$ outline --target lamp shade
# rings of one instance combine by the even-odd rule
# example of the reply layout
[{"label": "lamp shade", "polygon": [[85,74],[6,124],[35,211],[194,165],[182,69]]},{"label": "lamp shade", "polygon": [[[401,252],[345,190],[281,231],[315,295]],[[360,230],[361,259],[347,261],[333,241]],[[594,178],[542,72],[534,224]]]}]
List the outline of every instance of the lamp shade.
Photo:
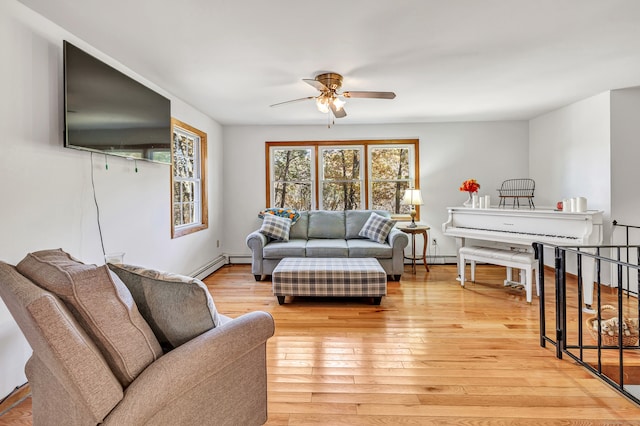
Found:
[{"label": "lamp shade", "polygon": [[423,205],[423,201],[421,195],[420,189],[406,189],[401,204],[406,205]]}]

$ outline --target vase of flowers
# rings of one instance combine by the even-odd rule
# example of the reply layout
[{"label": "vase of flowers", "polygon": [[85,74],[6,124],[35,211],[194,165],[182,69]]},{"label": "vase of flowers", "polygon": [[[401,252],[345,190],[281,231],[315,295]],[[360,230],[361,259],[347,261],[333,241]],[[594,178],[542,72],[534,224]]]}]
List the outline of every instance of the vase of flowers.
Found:
[{"label": "vase of flowers", "polygon": [[472,207],[472,198],[473,194],[477,192],[481,185],[474,179],[468,179],[463,182],[459,189],[461,191],[468,192],[468,199],[462,204],[466,207]]}]

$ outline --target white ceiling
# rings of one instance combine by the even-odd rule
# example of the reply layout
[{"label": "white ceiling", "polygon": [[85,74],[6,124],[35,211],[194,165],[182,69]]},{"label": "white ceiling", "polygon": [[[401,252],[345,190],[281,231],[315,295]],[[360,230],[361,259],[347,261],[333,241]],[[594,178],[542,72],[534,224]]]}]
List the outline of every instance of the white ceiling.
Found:
[{"label": "white ceiling", "polygon": [[317,111],[312,100],[271,108],[271,104],[318,94],[300,79],[311,78],[323,71],[339,72],[344,76],[343,90],[395,91],[396,100],[349,99],[345,107],[348,115],[337,124],[430,122],[527,119],[610,89],[640,86],[640,0],[325,0],[321,1],[285,0],[20,0],[21,2],[224,125],[271,124],[326,124],[326,116]]}]

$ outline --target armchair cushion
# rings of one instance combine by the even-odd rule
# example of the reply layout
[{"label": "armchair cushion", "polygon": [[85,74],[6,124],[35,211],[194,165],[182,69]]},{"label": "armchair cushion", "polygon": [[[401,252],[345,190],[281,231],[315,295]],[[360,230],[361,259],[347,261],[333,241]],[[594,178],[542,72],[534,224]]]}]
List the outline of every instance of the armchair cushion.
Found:
[{"label": "armchair cushion", "polygon": [[220,325],[220,317],[217,311],[213,300],[205,284],[196,278],[148,269],[132,265],[114,264],[107,265],[123,281],[130,291],[142,315],[148,323],[163,347],[172,349],[211,329]]},{"label": "armchair cushion", "polygon": [[117,378],[124,387],[128,386],[146,367],[162,355],[162,350],[150,327],[139,312],[130,292],[117,276],[112,276],[106,266],[87,265],[73,258],[62,250],[46,250],[28,254],[16,267],[19,272],[37,284],[60,298],[83,328],[94,341]]},{"label": "armchair cushion", "polygon": [[370,239],[381,244],[385,242],[389,233],[395,224],[395,221],[384,217],[374,212],[373,211],[359,233],[359,235]]}]

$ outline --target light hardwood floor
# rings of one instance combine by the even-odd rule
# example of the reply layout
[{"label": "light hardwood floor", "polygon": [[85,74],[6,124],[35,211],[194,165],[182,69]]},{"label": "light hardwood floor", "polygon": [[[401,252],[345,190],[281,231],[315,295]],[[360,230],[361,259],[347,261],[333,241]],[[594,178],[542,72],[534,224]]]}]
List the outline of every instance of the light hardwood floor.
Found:
[{"label": "light hardwood floor", "polygon": [[[408,265],[400,282],[391,282],[380,306],[371,305],[365,299],[289,298],[282,307],[272,295],[270,281],[255,282],[248,265],[229,265],[205,279],[220,312],[233,317],[255,310],[269,311],[275,319],[276,330],[267,347],[269,391],[269,425],[640,425],[640,408],[567,358],[559,360],[554,357],[554,347],[540,348],[538,333],[538,299],[528,306],[523,291],[503,287],[504,268],[486,265],[478,266],[475,285],[469,282],[464,290],[455,279],[454,265],[433,265],[428,273],[419,265],[415,276]],[[2,418],[13,415],[21,419],[19,407],[0,417],[0,425],[13,424]],[[553,281],[552,273],[547,271],[548,283]],[[28,399],[23,406],[29,408]]]}]

